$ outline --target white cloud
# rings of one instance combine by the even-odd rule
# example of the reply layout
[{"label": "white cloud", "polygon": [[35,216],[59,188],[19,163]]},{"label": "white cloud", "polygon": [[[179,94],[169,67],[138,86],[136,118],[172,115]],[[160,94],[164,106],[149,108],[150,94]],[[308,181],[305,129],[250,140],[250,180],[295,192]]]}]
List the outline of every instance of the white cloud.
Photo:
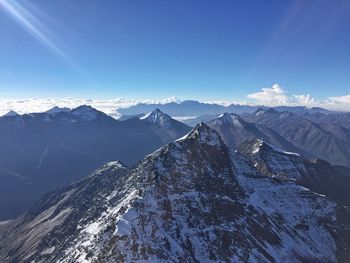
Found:
[{"label": "white cloud", "polygon": [[314,98],[312,98],[310,94],[305,94],[307,95],[296,95],[292,96],[294,97],[294,103],[307,106],[316,105],[316,102]]},{"label": "white cloud", "polygon": [[295,106],[299,105],[306,106],[316,106],[317,102],[315,100],[310,94],[294,95],[289,96],[286,90],[278,84],[274,84],[271,88],[264,88],[259,92],[248,94],[247,97],[252,100],[256,103],[269,106],[273,106],[286,105]]},{"label": "white cloud", "polygon": [[73,108],[84,104],[89,105],[95,108],[108,114],[115,114],[118,108],[126,108],[141,102],[149,104],[152,103],[160,103],[162,104],[170,102],[177,102],[180,100],[175,97],[171,97],[161,100],[153,100],[147,99],[145,100],[127,99],[118,98],[114,99],[95,99],[73,98],[40,98],[18,99],[0,99],[0,115],[4,114],[11,110],[13,110],[21,114],[26,113],[38,112],[42,112],[47,110],[55,106]]},{"label": "white cloud", "polygon": [[341,96],[335,97],[329,97],[327,101],[324,103],[328,106],[325,107],[327,107],[334,110],[343,110],[350,111],[350,94],[348,95]]},{"label": "white cloud", "polygon": [[348,95],[336,97],[330,97],[329,100],[335,103],[342,103],[349,104],[350,102],[350,94]]},{"label": "white cloud", "polygon": [[278,106],[282,105],[289,106],[295,106],[318,107],[322,107],[327,109],[343,111],[350,111],[350,95],[341,96],[335,97],[330,97],[324,100],[316,100],[309,94],[293,95],[289,95],[287,91],[284,88],[277,84],[275,84],[270,88],[264,88],[259,92],[246,95],[250,99],[249,103],[271,106]]},{"label": "white cloud", "polygon": [[260,92],[249,94],[247,96],[248,98],[265,105],[276,105],[285,104],[287,103],[289,99],[286,94],[286,90],[285,92],[282,87],[277,84],[275,84],[270,88],[263,88]]},{"label": "white cloud", "polygon": [[[235,102],[233,102],[229,100],[211,100],[207,101],[203,101],[203,103],[212,104],[216,104],[224,106],[228,106]],[[237,104],[236,102],[235,104]]]},{"label": "white cloud", "polygon": [[[13,110],[21,114],[35,112],[43,112],[55,106],[73,108],[85,104],[93,107],[108,114],[118,115],[117,110],[119,108],[126,108],[139,103],[144,103],[148,104],[155,103],[155,104],[159,103],[180,102],[178,98],[174,97],[158,100],[147,99],[142,100],[118,98],[112,99],[99,99],[77,98],[71,98],[40,98],[18,99],[0,99],[0,116],[11,110]],[[259,92],[248,94],[249,101],[241,102],[234,102],[236,104],[247,105],[256,105],[277,106],[281,105],[294,106],[321,107],[328,109],[342,111],[350,111],[350,95],[338,96],[330,97],[324,100],[316,100],[310,94],[294,95],[289,95],[287,91],[278,84],[274,84],[271,88],[264,88]],[[205,103],[214,103],[227,106],[233,102],[228,100],[212,100]]]}]

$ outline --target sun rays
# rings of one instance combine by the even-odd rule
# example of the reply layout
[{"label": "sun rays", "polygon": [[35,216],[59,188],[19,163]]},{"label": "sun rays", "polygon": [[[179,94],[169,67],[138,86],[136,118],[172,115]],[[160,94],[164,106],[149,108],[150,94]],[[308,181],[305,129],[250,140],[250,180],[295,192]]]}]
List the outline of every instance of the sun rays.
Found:
[{"label": "sun rays", "polygon": [[0,10],[2,9],[9,15],[19,24],[30,34],[43,46],[50,51],[74,67],[77,68],[77,67],[70,57],[59,47],[54,42],[51,36],[52,34],[46,26],[45,27],[44,21],[39,21],[39,19],[34,16],[31,12],[22,5],[16,1],[6,0],[0,0]]}]

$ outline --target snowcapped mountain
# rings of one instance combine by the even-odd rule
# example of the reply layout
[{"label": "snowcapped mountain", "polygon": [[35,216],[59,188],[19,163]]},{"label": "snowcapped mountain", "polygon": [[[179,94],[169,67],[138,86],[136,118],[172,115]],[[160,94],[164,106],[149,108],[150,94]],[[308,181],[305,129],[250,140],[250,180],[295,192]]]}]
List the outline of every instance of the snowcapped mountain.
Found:
[{"label": "snowcapped mountain", "polygon": [[304,160],[299,154],[291,152],[287,152],[259,139],[244,142],[239,146],[238,151],[250,160],[250,161],[259,172],[267,176],[283,180],[287,177],[297,181],[300,184],[316,192],[324,194],[330,197],[342,205],[350,206],[350,194],[347,187],[350,185],[350,169],[344,167],[339,170],[339,168],[331,165],[328,162],[318,159],[311,161]]},{"label": "snowcapped mountain", "polygon": [[[109,163],[82,181],[47,195],[22,217],[10,223],[0,237],[0,261],[6,262],[166,262],[348,262],[350,254],[349,212],[326,197],[299,185],[296,179],[306,176],[317,176],[317,170],[307,169],[298,155],[284,152],[260,141],[248,144],[239,152],[230,151],[217,132],[204,124],[200,124],[184,137],[161,148],[148,156],[134,168],[129,170],[119,162]],[[266,168],[255,161],[265,163]]]},{"label": "snowcapped mountain", "polygon": [[156,109],[141,117],[139,118],[148,122],[153,123],[157,123],[161,124],[166,123],[169,121],[170,117],[162,112],[157,108],[158,109]]},{"label": "snowcapped mountain", "polygon": [[[193,100],[185,100],[185,101],[165,103],[166,104],[152,104],[140,103],[136,105],[131,106],[128,108],[121,108],[117,111],[122,115],[134,115],[142,113],[146,114],[147,113],[157,108],[168,114],[173,117],[197,117],[205,115],[218,115],[224,112],[232,112],[237,114],[248,113],[252,113],[260,108],[268,109],[268,107],[260,106],[247,105],[231,104],[226,106],[214,103],[205,103]],[[276,110],[281,112],[284,111],[288,111],[293,112],[298,114],[302,114],[306,112],[313,113],[322,113],[331,114],[336,113],[320,108],[309,108],[301,106],[281,106],[279,107],[275,107]]]},{"label": "snowcapped mountain", "polygon": [[234,112],[238,113],[245,112],[252,112],[259,108],[255,106],[236,105],[234,104],[227,106],[225,106],[213,103],[204,103],[192,100],[186,100],[179,102],[174,102],[163,104],[148,104],[142,103],[126,108],[122,109],[118,109],[118,112],[123,115],[133,115],[143,113],[147,113],[157,108],[167,113],[171,116],[178,117],[183,117],[194,116],[207,115],[220,114],[223,112]]},{"label": "snowcapped mountain", "polygon": [[140,117],[140,120],[147,123],[151,124],[153,130],[164,143],[166,143],[170,141],[175,138],[178,138],[187,133],[190,129],[188,126],[180,122],[173,119],[168,115],[163,113],[163,112],[158,109],[155,109],[155,110],[149,113],[144,116]]},{"label": "snowcapped mountain", "polygon": [[54,108],[50,113],[36,113],[13,116],[0,117],[0,176],[0,188],[6,190],[0,194],[0,220],[12,218],[21,214],[35,200],[43,193],[63,185],[67,185],[84,177],[99,167],[104,163],[113,160],[118,159],[131,166],[157,148],[186,134],[190,128],[185,125],[159,113],[159,121],[151,122],[146,120],[132,119],[124,121],[119,121],[89,106],[84,105],[71,110]]},{"label": "snowcapped mountain", "polygon": [[249,123],[242,119],[239,115],[232,113],[223,113],[219,117],[209,121],[206,124],[217,131],[220,135],[226,144],[233,149],[237,148],[239,145],[248,140],[259,139],[263,140],[279,147],[285,150],[298,152],[306,156],[310,156],[305,152],[286,140],[280,135],[269,128],[263,125],[256,125],[253,123]]}]

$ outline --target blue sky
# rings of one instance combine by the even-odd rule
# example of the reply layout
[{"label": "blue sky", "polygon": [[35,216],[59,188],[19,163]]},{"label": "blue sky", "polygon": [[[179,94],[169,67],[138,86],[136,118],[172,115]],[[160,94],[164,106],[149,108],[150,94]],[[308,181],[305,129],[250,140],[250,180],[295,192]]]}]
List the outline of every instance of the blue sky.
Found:
[{"label": "blue sky", "polygon": [[0,91],[3,98],[51,97],[128,98],[161,98],[176,96],[182,99],[216,100],[221,99],[236,101],[259,98],[260,95],[247,97],[248,94],[255,94],[277,83],[283,86],[283,92],[288,92],[288,96],[309,94],[317,100],[325,100],[329,97],[350,95],[350,16],[350,2],[337,0],[283,1],[276,0],[254,1],[159,0],[117,1],[64,0],[56,1],[33,0],[20,1],[0,0]]}]

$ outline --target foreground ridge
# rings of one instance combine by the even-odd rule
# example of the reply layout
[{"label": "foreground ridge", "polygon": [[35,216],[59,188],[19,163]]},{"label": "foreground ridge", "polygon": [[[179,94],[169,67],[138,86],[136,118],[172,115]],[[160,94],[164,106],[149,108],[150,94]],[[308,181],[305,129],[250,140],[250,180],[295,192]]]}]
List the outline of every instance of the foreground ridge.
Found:
[{"label": "foreground ridge", "polygon": [[[283,180],[271,176],[257,165],[248,153],[248,146],[243,153],[230,151],[216,131],[201,123],[184,137],[159,149],[130,170],[118,162],[106,164],[89,178],[48,195],[23,217],[12,223],[10,229],[2,235],[0,242],[0,258],[1,262],[31,261],[42,262],[230,262],[345,262],[349,257],[349,226],[346,222],[347,211],[328,198],[298,185],[295,179],[294,160],[286,166],[271,166],[269,172],[274,175],[274,169],[282,169],[286,176]],[[264,157],[276,158],[280,156],[295,158],[301,157],[273,150],[264,150]]]}]

